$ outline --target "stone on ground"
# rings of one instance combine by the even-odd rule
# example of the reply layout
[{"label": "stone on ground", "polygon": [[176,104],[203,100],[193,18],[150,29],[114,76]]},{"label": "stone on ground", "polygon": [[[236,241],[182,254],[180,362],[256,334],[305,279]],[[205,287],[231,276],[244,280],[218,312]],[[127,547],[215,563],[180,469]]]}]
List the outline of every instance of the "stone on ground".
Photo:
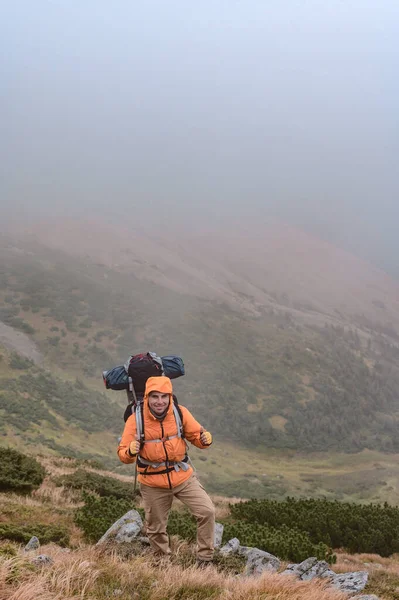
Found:
[{"label": "stone on ground", "polygon": [[214,546],[215,548],[219,548],[221,546],[224,528],[223,524],[216,522],[215,525],[214,542]]},{"label": "stone on ground", "polygon": [[302,580],[310,580],[316,577],[328,577],[336,574],[332,571],[331,571],[328,564],[324,561],[320,561],[315,557],[311,557],[298,564],[292,564],[288,565],[283,574],[293,575]]},{"label": "stone on ground", "polygon": [[53,559],[49,556],[44,554],[41,554],[31,559],[31,562],[37,566],[49,565],[53,563]]},{"label": "stone on ground", "polygon": [[361,571],[359,572],[355,572],[339,574],[334,575],[331,582],[333,586],[343,592],[348,592],[350,593],[359,592],[363,590],[367,584],[368,580],[368,571]]},{"label": "stone on ground", "polygon": [[237,538],[233,538],[227,542],[220,550],[220,553],[225,555],[237,552],[240,546],[240,542]]},{"label": "stone on ground", "polygon": [[264,572],[277,572],[281,564],[279,559],[271,554],[256,548],[249,548],[239,546],[238,553],[247,557],[247,561],[245,569],[245,575],[259,575]]},{"label": "stone on ground", "polygon": [[99,545],[112,540],[118,543],[129,542],[136,538],[140,535],[143,525],[143,523],[140,514],[135,510],[130,510],[110,527],[97,543]]},{"label": "stone on ground", "polygon": [[40,545],[39,539],[35,536],[33,536],[26,545],[24,549],[25,552],[27,552],[38,549]]}]

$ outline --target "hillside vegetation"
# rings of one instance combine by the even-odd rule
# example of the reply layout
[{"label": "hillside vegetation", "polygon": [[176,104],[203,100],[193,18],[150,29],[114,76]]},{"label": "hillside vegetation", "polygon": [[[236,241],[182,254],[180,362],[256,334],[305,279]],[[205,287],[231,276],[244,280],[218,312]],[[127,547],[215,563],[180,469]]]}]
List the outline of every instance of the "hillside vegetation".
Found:
[{"label": "hillside vegetation", "polygon": [[[185,358],[187,377],[175,383],[178,396],[221,439],[232,439],[251,448],[262,447],[289,448],[307,451],[359,451],[365,448],[393,452],[399,450],[399,383],[397,333],[393,326],[374,326],[365,318],[357,323],[334,325],[327,319],[319,325],[306,325],[294,317],[287,298],[268,308],[258,307],[256,315],[234,310],[228,305],[179,293],[149,281],[136,278],[133,271],[118,270],[88,259],[82,260],[31,242],[23,248],[2,237],[0,276],[2,306],[0,318],[5,324],[30,336],[44,357],[42,367],[26,363],[15,354],[10,358],[4,352],[0,397],[3,432],[11,427],[17,433],[35,425],[43,432],[37,441],[56,450],[77,449],[76,439],[65,445],[45,434],[59,428],[86,432],[91,435],[103,431],[117,435],[121,428],[120,412],[115,404],[124,405],[124,392],[101,394],[101,370],[122,362],[131,351],[154,349],[161,353],[177,352]],[[87,453],[79,447],[79,456],[93,455],[92,447]],[[27,404],[34,407],[27,417]]]},{"label": "hillside vegetation", "polygon": [[[132,500],[114,495],[114,490],[132,489],[132,479],[102,471],[81,460],[42,456],[39,460],[47,475],[40,487],[29,494],[0,493],[0,597],[5,600],[40,597],[49,600],[60,598],[104,599],[118,595],[123,600],[133,597],[184,600],[211,598],[241,600],[245,598],[295,600],[344,600],[344,596],[328,587],[325,581],[299,582],[285,576],[266,574],[259,578],[236,577],[243,571],[245,561],[235,556],[225,557],[216,553],[215,564],[204,572],[195,568],[195,554],[192,542],[195,534],[195,524],[179,502],[174,502],[168,526],[173,552],[170,564],[159,565],[151,559],[146,548],[138,542],[97,548],[92,545],[114,521],[132,507]],[[398,509],[388,506],[366,505],[362,510],[372,516],[377,527],[369,530],[356,506],[336,503],[287,500],[280,504],[248,502],[238,503],[234,500],[215,496],[217,521],[225,523],[224,539],[237,534],[242,543],[253,544],[275,553],[281,558],[301,560],[311,552],[332,561],[335,573],[366,569],[371,577],[364,593],[378,595],[381,600],[396,600],[399,581],[398,555],[384,558],[377,554],[348,554],[342,550],[357,538],[360,551],[365,544],[372,551],[383,538],[397,544]],[[22,548],[32,535],[39,536],[42,546],[34,552],[24,553]],[[52,564],[36,567],[30,560],[38,554],[48,554],[53,560]],[[326,554],[326,534],[341,547],[339,552]],[[11,462],[20,459],[15,453],[4,450]],[[135,499],[136,508],[142,513],[140,497]],[[386,555],[394,548],[384,547]],[[281,571],[287,565],[283,560]]]}]

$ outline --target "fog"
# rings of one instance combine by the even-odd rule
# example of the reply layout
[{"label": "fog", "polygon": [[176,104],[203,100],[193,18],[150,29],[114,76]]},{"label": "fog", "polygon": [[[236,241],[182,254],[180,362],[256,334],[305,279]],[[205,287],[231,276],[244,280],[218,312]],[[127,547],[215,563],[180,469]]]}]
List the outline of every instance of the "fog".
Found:
[{"label": "fog", "polygon": [[77,215],[100,214],[112,219],[126,213],[144,227],[177,223],[183,226],[228,225],[233,219],[259,219],[270,214],[302,226],[399,274],[397,228],[399,216],[399,80],[398,76],[399,4],[396,0],[303,0],[261,1],[205,0],[148,0],[16,1],[1,4],[1,205],[3,220],[33,218],[70,212]]}]

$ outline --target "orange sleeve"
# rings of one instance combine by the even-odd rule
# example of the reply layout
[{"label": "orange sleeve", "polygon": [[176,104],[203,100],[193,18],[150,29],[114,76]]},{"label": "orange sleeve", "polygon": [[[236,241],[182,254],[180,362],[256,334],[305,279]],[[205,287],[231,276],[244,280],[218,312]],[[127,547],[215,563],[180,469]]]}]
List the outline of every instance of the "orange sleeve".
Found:
[{"label": "orange sleeve", "polygon": [[181,412],[183,417],[183,421],[184,437],[191,443],[195,446],[201,449],[209,448],[209,446],[201,444],[200,437],[201,426],[199,422],[195,419],[188,409],[180,405]]},{"label": "orange sleeve", "polygon": [[134,439],[137,431],[136,424],[136,418],[134,413],[126,421],[124,429],[120,443],[117,450],[118,455],[120,460],[124,463],[130,464],[136,462],[136,457],[131,457],[128,452],[130,444]]}]

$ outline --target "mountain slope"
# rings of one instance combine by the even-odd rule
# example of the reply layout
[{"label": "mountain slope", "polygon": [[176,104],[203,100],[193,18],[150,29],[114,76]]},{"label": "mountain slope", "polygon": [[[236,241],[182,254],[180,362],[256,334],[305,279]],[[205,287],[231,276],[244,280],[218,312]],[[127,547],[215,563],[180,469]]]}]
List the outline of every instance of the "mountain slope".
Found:
[{"label": "mountain slope", "polygon": [[[1,237],[1,322],[27,332],[43,356],[42,370],[51,368],[58,398],[69,397],[61,379],[75,382],[78,377],[93,394],[101,390],[101,371],[123,361],[130,352],[153,349],[162,354],[177,352],[185,358],[188,376],[175,384],[177,395],[221,439],[232,440],[249,447],[274,447],[304,450],[360,450],[366,448],[388,451],[399,450],[398,286],[385,275],[337,249],[286,228],[264,231],[264,239],[247,236],[215,236],[192,234],[187,241],[180,235],[180,251],[175,239],[134,234],[129,238],[120,231],[92,221],[89,227],[71,222],[32,231],[30,235]],[[37,400],[58,422],[43,414],[40,421],[54,434],[58,427],[76,429],[69,445],[84,453],[78,431],[92,434],[84,416],[76,421],[83,400],[77,393],[79,386],[73,383],[68,415],[50,396],[35,395]],[[10,388],[21,403],[27,383],[23,372],[7,368],[2,380],[3,431],[10,426]],[[118,427],[107,411],[110,401],[124,406],[124,394],[110,392],[93,397],[93,410],[99,416],[98,435],[103,426],[114,440]],[[38,379],[45,377],[39,367],[31,367]],[[4,365],[10,360],[5,350]],[[328,286],[337,287],[334,296]],[[14,418],[11,426],[19,430]]]}]

